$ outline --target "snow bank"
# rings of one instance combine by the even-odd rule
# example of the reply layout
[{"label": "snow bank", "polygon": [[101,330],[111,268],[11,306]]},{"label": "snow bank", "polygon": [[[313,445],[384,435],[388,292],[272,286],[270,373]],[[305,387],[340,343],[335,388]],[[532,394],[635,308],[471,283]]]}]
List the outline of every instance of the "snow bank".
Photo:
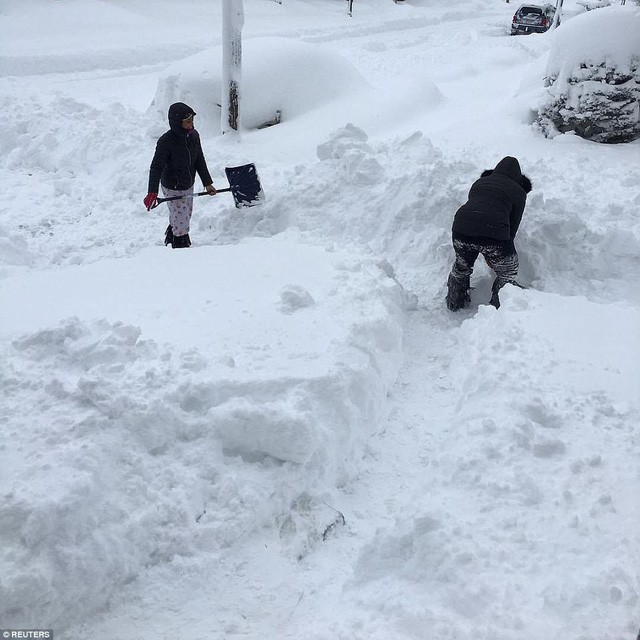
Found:
[{"label": "snow bank", "polygon": [[420,131],[387,142],[373,139],[361,128],[350,123],[332,132],[317,148],[318,162],[297,167],[286,176],[287,191],[271,193],[268,202],[259,210],[248,210],[241,221],[230,212],[221,212],[215,216],[204,214],[199,221],[199,232],[204,239],[215,238],[233,241],[248,235],[272,235],[290,229],[307,235],[356,244],[384,257],[396,267],[399,281],[404,282],[408,271],[414,276],[418,269],[427,279],[437,270],[443,281],[450,244],[450,226],[453,213],[462,201],[477,167],[464,161],[448,160]]},{"label": "snow bank", "polygon": [[636,493],[628,489],[637,485],[636,459],[628,453],[637,448],[636,427],[640,414],[640,345],[636,338],[640,315],[637,309],[592,303],[583,298],[560,296],[508,287],[501,292],[502,305],[499,312],[485,305],[452,333],[448,353],[457,396],[451,424],[427,424],[436,439],[429,456],[437,482],[424,500],[424,487],[416,487],[415,504],[423,507],[407,511],[395,526],[382,528],[362,550],[345,596],[348,601],[369,602],[368,638],[390,637],[387,616],[395,620],[401,637],[419,637],[413,629],[426,628],[443,637],[524,638],[622,638],[636,632],[636,608],[640,593],[637,572],[639,518]]},{"label": "snow bank", "polygon": [[[469,524],[482,533],[485,519],[503,519],[505,529],[498,539],[477,539],[478,554],[466,572],[477,577],[468,588],[469,597],[476,589],[487,594],[486,585],[498,582],[501,593],[494,592],[506,622],[516,610],[536,625],[537,634],[556,639],[581,631],[593,637],[622,637],[633,622],[640,586],[628,560],[637,557],[637,532],[640,524],[635,497],[624,488],[636,484],[637,470],[629,452],[635,445],[635,426],[640,416],[640,344],[635,338],[640,321],[638,308],[594,304],[580,297],[558,296],[508,287],[501,295],[500,314],[486,306],[461,326],[454,376],[460,380],[460,399],[456,424],[464,442],[451,469],[451,478],[468,491]],[[543,620],[536,613],[539,603],[518,597],[520,583],[533,579],[548,616]],[[547,549],[529,563],[527,549]],[[520,559],[515,567],[500,562],[503,555]],[[557,575],[553,567],[571,567],[570,574]],[[607,524],[610,518],[625,524],[621,530]],[[569,536],[574,542],[569,550],[563,543]],[[475,562],[492,567],[486,574]],[[502,579],[495,581],[495,575],[503,572]],[[546,557],[544,569],[537,564]],[[491,559],[481,562],[484,553]]]},{"label": "snow bank", "polygon": [[7,313],[2,316],[1,376],[5,398],[3,416],[12,419],[1,450],[0,538],[1,546],[0,616],[6,626],[63,626],[103,606],[115,588],[133,579],[144,568],[200,551],[210,553],[273,521],[301,496],[328,493],[357,470],[367,439],[385,413],[385,397],[398,369],[401,332],[399,287],[373,263],[344,252],[264,239],[236,246],[195,248],[184,252],[155,248],[143,251],[136,258],[27,274],[0,282],[0,291]]},{"label": "snow bank", "polygon": [[[316,160],[301,164],[273,161],[272,148],[282,151],[278,127],[246,135],[242,150],[218,143],[220,138],[202,137],[215,184],[223,183],[221,167],[250,159],[256,161],[268,199],[263,206],[245,210],[240,216],[227,195],[196,203],[192,237],[199,244],[219,244],[253,236],[271,236],[293,229],[329,241],[354,242],[389,260],[403,284],[420,295],[424,303],[444,297],[442,290],[425,286],[429,281],[444,284],[452,257],[450,237],[451,218],[482,169],[492,166],[502,157],[496,150],[471,150],[463,156],[451,157],[420,131],[379,141],[365,129],[349,123],[322,137],[318,134],[313,113],[299,119],[300,130],[306,130],[306,145],[317,150]],[[117,103],[101,109],[67,98],[6,97],[6,122],[0,137],[0,147],[6,152],[7,190],[16,196],[2,203],[3,221],[0,231],[0,275],[9,275],[22,267],[73,264],[133,254],[142,246],[160,242],[166,223],[143,209],[141,201],[154,142],[140,126],[140,114]],[[620,159],[609,159],[607,150],[594,151],[576,136],[559,136],[568,148],[549,147],[544,161],[521,160],[534,185],[517,242],[525,281],[548,291],[585,294],[596,299],[627,299],[633,291],[640,295],[640,283],[626,275],[634,266],[640,240],[637,218],[639,169],[633,144],[617,149]],[[20,119],[20,105],[27,101],[30,118]],[[71,137],[68,133],[79,119],[83,124]],[[601,189],[600,180],[611,186]]]},{"label": "snow bank", "polygon": [[[493,167],[502,156],[483,152],[481,161],[472,156],[452,160],[420,131],[383,141],[370,137],[362,128],[349,124],[336,130],[317,147],[318,162],[287,172],[285,191],[271,192],[265,206],[247,211],[241,220],[232,210],[211,214],[203,211],[196,224],[203,241],[233,241],[251,235],[270,236],[292,228],[312,237],[337,238],[363,246],[389,260],[406,289],[419,294],[422,304],[442,303],[445,278],[453,260],[450,233],[454,211],[466,200],[468,189],[483,169]],[[586,295],[595,300],[627,300],[634,291],[640,296],[640,284],[625,275],[634,271],[640,246],[640,230],[635,212],[639,202],[637,186],[640,176],[640,168],[634,161],[636,152],[630,145],[627,160],[604,167],[601,159],[582,146],[559,158],[549,157],[543,161],[522,161],[523,170],[534,182],[516,244],[520,255],[522,282],[547,291]],[[602,190],[592,179],[597,174],[614,188]],[[588,205],[579,199],[589,192]],[[439,289],[428,284],[434,282],[441,283]],[[583,141],[573,136],[576,146]]]}]

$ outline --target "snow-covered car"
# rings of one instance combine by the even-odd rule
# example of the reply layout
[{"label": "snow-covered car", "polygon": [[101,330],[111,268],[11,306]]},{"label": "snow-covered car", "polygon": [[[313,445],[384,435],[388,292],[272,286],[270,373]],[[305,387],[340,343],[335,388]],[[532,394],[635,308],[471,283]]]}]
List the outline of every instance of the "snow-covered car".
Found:
[{"label": "snow-covered car", "polygon": [[535,33],[542,33],[548,30],[552,24],[555,12],[555,7],[550,4],[539,5],[531,4],[523,4],[518,9],[514,15],[511,27],[511,35]]}]

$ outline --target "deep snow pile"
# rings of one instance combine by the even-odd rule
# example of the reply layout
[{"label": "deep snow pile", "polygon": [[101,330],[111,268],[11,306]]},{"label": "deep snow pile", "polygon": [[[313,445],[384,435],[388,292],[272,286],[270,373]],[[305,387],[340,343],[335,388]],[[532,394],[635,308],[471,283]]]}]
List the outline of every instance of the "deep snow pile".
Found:
[{"label": "deep snow pile", "polygon": [[305,494],[318,495],[348,480],[358,468],[367,440],[385,414],[384,398],[399,368],[401,290],[380,268],[343,252],[292,243],[263,240],[236,246],[195,248],[188,253],[149,248],[134,258],[27,274],[0,281],[0,296],[5,304],[0,378],[3,383],[6,446],[2,449],[2,493],[0,528],[2,547],[1,617],[5,626],[36,626],[46,619],[60,628],[106,604],[114,588],[132,579],[145,567],[229,545],[240,535],[271,523]]},{"label": "deep snow pile", "polygon": [[[0,385],[2,392],[0,619],[3,624],[53,626],[60,637],[136,638],[378,638],[618,640],[637,632],[638,574],[638,344],[640,168],[637,143],[604,148],[569,135],[546,140],[534,127],[552,33],[512,39],[507,34],[513,6],[497,2],[362,1],[348,22],[343,3],[247,0],[247,78],[251,125],[283,106],[281,126],[245,132],[241,143],[218,137],[211,85],[220,82],[210,24],[219,18],[208,0],[187,3],[199,18],[175,22],[158,10],[174,3],[83,0],[82,18],[69,23],[76,0],[31,0],[0,11],[13,77],[2,77],[4,185],[12,197],[0,202]],[[472,309],[451,316],[441,302],[451,261],[450,222],[473,179],[507,153],[517,155],[534,184],[517,242],[525,291],[505,289],[500,312],[486,306],[491,274],[482,263],[475,269]],[[268,199],[263,206],[238,212],[227,194],[196,202],[190,252],[173,252],[161,246],[167,213],[140,206],[154,140],[166,128],[162,111],[178,95],[193,102],[214,182],[223,185],[224,166],[255,161]],[[94,7],[106,28],[99,43],[86,17]],[[400,338],[406,343],[399,373]]]}]

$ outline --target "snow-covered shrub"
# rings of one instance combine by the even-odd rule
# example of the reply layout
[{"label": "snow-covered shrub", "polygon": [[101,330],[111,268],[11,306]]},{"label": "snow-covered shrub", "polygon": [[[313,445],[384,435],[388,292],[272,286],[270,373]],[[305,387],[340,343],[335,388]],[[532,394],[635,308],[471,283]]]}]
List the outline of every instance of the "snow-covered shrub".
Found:
[{"label": "snow-covered shrub", "polygon": [[637,7],[614,6],[577,16],[555,32],[547,69],[546,79],[548,99],[538,107],[538,123],[548,137],[561,133],[574,132],[581,137],[598,142],[613,143],[627,142],[640,138],[640,11]]}]

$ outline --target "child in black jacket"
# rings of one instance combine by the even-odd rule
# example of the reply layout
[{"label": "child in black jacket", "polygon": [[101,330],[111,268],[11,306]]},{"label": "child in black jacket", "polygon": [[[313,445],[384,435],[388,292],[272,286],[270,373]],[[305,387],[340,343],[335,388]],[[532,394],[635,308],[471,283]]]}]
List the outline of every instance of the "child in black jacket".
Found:
[{"label": "child in black jacket", "polygon": [[155,205],[160,183],[165,197],[182,195],[187,197],[167,202],[169,213],[169,225],[166,232],[165,245],[171,244],[173,248],[189,247],[191,243],[189,234],[193,203],[192,195],[196,174],[200,177],[207,192],[212,196],[217,192],[213,185],[202,149],[199,135],[193,126],[193,120],[196,113],[186,104],[179,102],[171,105],[168,112],[170,129],[158,139],[149,174],[148,193],[143,201],[148,211]]}]

